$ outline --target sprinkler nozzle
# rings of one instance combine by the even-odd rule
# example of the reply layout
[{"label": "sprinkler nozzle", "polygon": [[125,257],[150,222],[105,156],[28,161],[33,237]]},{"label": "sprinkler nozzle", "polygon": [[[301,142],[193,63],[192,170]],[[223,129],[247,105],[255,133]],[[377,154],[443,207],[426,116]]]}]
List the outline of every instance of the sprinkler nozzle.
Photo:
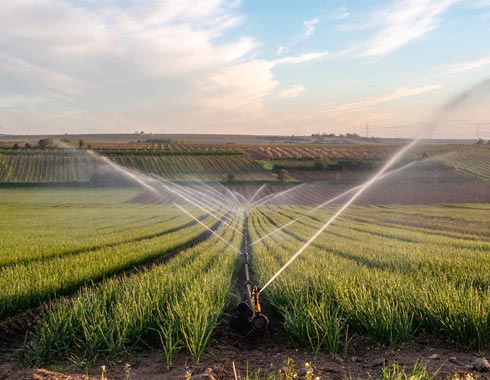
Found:
[{"label": "sprinkler nozzle", "polygon": [[251,296],[253,304],[254,312],[256,313],[260,313],[261,311],[260,303],[259,299],[260,291],[261,289],[256,285],[255,284],[252,288],[251,292]]}]

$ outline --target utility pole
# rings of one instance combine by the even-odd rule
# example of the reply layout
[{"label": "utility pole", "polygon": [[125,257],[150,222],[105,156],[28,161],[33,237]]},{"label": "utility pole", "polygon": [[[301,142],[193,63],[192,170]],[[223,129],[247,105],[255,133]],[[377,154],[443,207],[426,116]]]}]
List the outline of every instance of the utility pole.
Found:
[{"label": "utility pole", "polygon": [[366,138],[369,138],[369,124],[366,124],[365,128],[366,126]]}]

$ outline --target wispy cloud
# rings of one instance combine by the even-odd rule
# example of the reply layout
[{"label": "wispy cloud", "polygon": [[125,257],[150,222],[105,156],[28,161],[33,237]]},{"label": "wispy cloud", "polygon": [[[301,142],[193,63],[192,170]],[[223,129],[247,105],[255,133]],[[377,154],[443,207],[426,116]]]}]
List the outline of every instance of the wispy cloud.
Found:
[{"label": "wispy cloud", "polygon": [[316,25],[320,23],[320,21],[318,18],[314,18],[314,19],[304,21],[305,30],[304,31],[302,37],[302,39],[307,39],[309,38],[315,33],[316,29]]},{"label": "wispy cloud", "polygon": [[444,66],[443,70],[448,73],[457,73],[475,69],[486,66],[490,65],[490,56],[488,57],[484,57],[479,59],[452,64]]},{"label": "wispy cloud", "polygon": [[411,88],[401,87],[389,94],[366,98],[362,100],[341,105],[331,105],[326,107],[325,110],[337,113],[351,113],[369,110],[374,106],[383,103],[400,99],[402,98],[414,96],[443,88],[442,84],[433,84],[435,85],[430,85]]},{"label": "wispy cloud", "polygon": [[362,51],[361,56],[370,57],[379,57],[385,55],[422,36],[434,29],[439,25],[439,16],[454,4],[461,0],[401,0],[389,9],[381,11],[375,14],[369,26],[379,26],[379,30],[372,36]]},{"label": "wispy cloud", "polygon": [[315,61],[320,60],[324,58],[328,55],[328,52],[324,51],[326,52],[317,52],[305,53],[298,56],[289,56],[281,58],[276,59],[271,62],[273,66],[280,64],[297,64],[311,61]]},{"label": "wispy cloud", "polygon": [[303,92],[306,90],[304,86],[300,85],[294,85],[289,88],[283,91],[279,94],[281,97],[292,98],[294,98],[298,96]]},{"label": "wispy cloud", "polygon": [[303,33],[299,36],[293,39],[290,43],[286,45],[282,45],[277,48],[276,53],[277,55],[281,55],[284,52],[288,53],[291,49],[293,47],[301,42],[306,40],[313,36],[316,30],[317,26],[320,22],[320,18],[315,18],[303,21],[304,29]]},{"label": "wispy cloud", "polygon": [[74,77],[41,67],[18,58],[5,56],[0,52],[0,66],[12,73],[16,73],[21,76],[23,73],[28,72],[32,75],[37,77],[42,81],[45,86],[61,93],[70,94],[76,94],[95,87],[94,84],[85,82]]},{"label": "wispy cloud", "polygon": [[334,12],[330,13],[325,16],[325,19],[331,21],[335,21],[342,20],[347,18],[351,15],[350,14],[347,7],[346,6],[342,6],[342,7],[337,8]]}]

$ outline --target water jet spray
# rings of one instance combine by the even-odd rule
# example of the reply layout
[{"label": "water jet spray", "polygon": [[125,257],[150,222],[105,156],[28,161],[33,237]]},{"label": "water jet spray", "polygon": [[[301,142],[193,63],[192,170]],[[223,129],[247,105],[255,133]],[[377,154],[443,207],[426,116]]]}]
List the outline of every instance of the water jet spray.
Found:
[{"label": "water jet spray", "polygon": [[[322,226],[266,283],[259,292],[264,291],[290,264],[310,246],[313,241],[317,239],[320,234],[332,223],[366,190],[383,176],[388,169],[396,163],[413,147],[423,139],[419,137],[403,147],[390,158],[383,166],[369,181],[365,182],[349,200]],[[474,95],[490,88],[490,79],[486,79],[478,84],[454,97],[442,107],[430,125],[435,127],[451,112],[464,103]]]}]

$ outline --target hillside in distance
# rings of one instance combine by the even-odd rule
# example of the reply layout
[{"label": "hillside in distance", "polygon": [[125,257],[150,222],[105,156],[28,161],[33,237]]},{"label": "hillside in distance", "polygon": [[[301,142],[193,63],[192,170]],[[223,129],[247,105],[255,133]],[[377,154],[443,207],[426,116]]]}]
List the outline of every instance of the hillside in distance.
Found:
[{"label": "hillside in distance", "polygon": [[[382,164],[404,145],[399,143],[315,144],[201,144],[152,139],[141,140],[137,142],[111,142],[44,138],[37,141],[27,142],[4,142],[0,148],[0,186],[88,186],[92,187],[123,186],[137,186],[136,182],[112,169],[112,164],[164,181],[187,183],[200,182],[225,184],[248,200],[263,184],[262,197],[302,183],[310,185],[306,188],[291,195],[286,201],[301,204],[318,204],[368,180]],[[419,204],[474,202],[489,202],[490,198],[488,189],[490,178],[490,144],[434,144],[422,143],[409,152],[398,165],[398,169],[409,166],[398,174],[375,186],[358,201],[363,204],[382,203]],[[143,194],[134,201],[146,203],[176,201],[175,197],[169,195],[155,200],[150,196]]]}]

